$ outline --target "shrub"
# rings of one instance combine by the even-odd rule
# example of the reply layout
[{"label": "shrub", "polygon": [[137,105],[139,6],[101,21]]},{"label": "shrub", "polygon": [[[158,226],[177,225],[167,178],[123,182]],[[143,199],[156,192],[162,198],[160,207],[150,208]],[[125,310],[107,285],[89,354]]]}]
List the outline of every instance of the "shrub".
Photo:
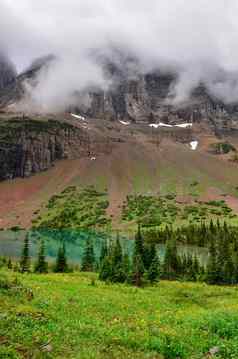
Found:
[{"label": "shrub", "polygon": [[210,151],[215,154],[226,154],[232,151],[235,152],[236,150],[236,148],[234,146],[227,142],[218,142],[220,143],[215,143],[210,145]]}]

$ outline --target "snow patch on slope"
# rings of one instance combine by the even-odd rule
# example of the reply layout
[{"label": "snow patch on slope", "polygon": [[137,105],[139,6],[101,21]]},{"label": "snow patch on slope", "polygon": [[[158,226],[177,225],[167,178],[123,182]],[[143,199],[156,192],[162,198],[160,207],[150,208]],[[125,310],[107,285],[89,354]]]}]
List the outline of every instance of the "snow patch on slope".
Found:
[{"label": "snow patch on slope", "polygon": [[192,150],[196,150],[198,146],[198,141],[191,141],[190,144],[190,146]]},{"label": "snow patch on slope", "polygon": [[176,127],[185,128],[192,127],[192,123],[182,123],[184,124],[179,124],[175,125]]},{"label": "snow patch on slope", "polygon": [[148,125],[153,128],[164,127],[174,127],[171,125],[167,124],[161,122],[157,123],[152,123]]},{"label": "snow patch on slope", "polygon": [[81,120],[84,121],[86,121],[86,118],[80,115],[75,114],[71,113],[71,116]]},{"label": "snow patch on slope", "polygon": [[129,122],[124,121],[120,120],[119,120],[120,123],[124,125],[129,125],[131,123]]},{"label": "snow patch on slope", "polygon": [[148,125],[153,128],[164,127],[171,127],[169,128],[176,127],[185,128],[192,127],[192,123],[185,123],[174,125],[167,124],[162,122],[158,122],[160,123],[152,123]]}]

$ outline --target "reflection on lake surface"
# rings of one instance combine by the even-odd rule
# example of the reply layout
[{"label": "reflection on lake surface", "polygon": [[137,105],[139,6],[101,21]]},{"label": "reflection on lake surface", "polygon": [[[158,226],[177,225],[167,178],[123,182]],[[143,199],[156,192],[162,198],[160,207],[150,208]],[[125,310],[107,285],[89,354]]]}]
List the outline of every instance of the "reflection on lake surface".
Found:
[{"label": "reflection on lake surface", "polygon": [[[45,242],[45,247],[48,260],[53,260],[56,256],[59,247],[63,240],[66,245],[67,258],[71,262],[76,263],[80,263],[84,250],[86,239],[91,238],[94,246],[94,250],[96,258],[99,258],[102,243],[106,240],[111,240],[110,235],[103,233],[90,231],[48,230],[35,231],[29,232],[30,244],[30,254],[33,259],[37,255],[39,244],[39,240],[43,238]],[[0,231],[0,256],[5,256],[15,258],[21,257],[23,242],[26,235],[26,231]],[[189,245],[178,245],[179,254],[188,254],[197,255],[202,264],[206,264],[208,256],[208,249]],[[121,243],[125,251],[130,254],[133,250],[133,240],[123,236],[121,239]],[[163,258],[165,251],[165,244],[159,244],[158,246],[160,257]]]}]

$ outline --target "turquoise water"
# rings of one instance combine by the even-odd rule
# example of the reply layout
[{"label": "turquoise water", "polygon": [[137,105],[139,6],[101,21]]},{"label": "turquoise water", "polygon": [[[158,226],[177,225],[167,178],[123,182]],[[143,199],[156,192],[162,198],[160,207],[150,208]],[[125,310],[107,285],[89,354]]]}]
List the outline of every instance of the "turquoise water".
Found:
[{"label": "turquoise water", "polygon": [[[108,241],[113,240],[107,234],[98,232],[72,231],[65,230],[59,231],[46,231],[29,232],[30,252],[31,257],[36,257],[38,251],[40,239],[44,239],[47,256],[48,260],[52,260],[56,257],[58,249],[63,240],[65,242],[67,255],[69,261],[76,264],[80,264],[85,247],[86,239],[90,237],[92,240],[94,246],[94,250],[96,258],[99,257],[102,244],[106,239]],[[24,239],[26,235],[26,231],[20,231],[16,232],[10,231],[0,231],[0,256],[4,256],[14,258],[19,258],[21,255]],[[187,253],[198,256],[204,265],[207,261],[208,253],[207,249],[194,246],[183,245],[179,245],[178,250],[180,254]],[[133,240],[122,237],[121,239],[121,243],[125,252],[132,253],[133,249]],[[158,247],[160,257],[163,258],[165,250],[165,245],[161,244]]]},{"label": "turquoise water", "polygon": [[[96,258],[100,256],[101,247],[103,242],[112,240],[109,236],[104,233],[97,232],[73,231],[64,230],[60,231],[48,231],[35,232],[29,232],[30,254],[33,258],[37,256],[40,240],[44,239],[46,254],[49,260],[53,259],[56,257],[58,249],[64,240],[68,261],[75,263],[80,263],[84,251],[86,240],[91,237]],[[2,231],[0,234],[0,256],[4,256],[14,258],[20,258],[26,234],[25,230],[16,232],[10,231]],[[125,252],[131,253],[133,247],[133,241],[122,239],[121,242]]]}]

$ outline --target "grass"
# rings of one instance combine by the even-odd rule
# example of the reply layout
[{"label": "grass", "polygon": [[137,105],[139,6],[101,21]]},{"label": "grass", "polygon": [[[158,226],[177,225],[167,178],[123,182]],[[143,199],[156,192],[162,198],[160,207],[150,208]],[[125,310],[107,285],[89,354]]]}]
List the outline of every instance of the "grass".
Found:
[{"label": "grass", "polygon": [[[219,346],[219,354],[216,358],[232,359],[238,358],[238,346],[237,342],[238,334],[238,293],[237,288],[214,287],[202,284],[171,282],[163,281],[155,287],[148,287],[140,289],[124,285],[111,285],[102,283],[96,280],[96,284],[92,286],[92,279],[96,279],[96,274],[90,273],[86,274],[78,273],[73,274],[23,275],[6,272],[0,272],[10,284],[6,287],[0,283],[0,311],[1,315],[0,328],[0,358],[41,358],[108,359],[119,358],[162,359],[189,358],[198,359],[205,358],[206,353],[215,346]],[[32,287],[33,297],[29,294]]]}]

